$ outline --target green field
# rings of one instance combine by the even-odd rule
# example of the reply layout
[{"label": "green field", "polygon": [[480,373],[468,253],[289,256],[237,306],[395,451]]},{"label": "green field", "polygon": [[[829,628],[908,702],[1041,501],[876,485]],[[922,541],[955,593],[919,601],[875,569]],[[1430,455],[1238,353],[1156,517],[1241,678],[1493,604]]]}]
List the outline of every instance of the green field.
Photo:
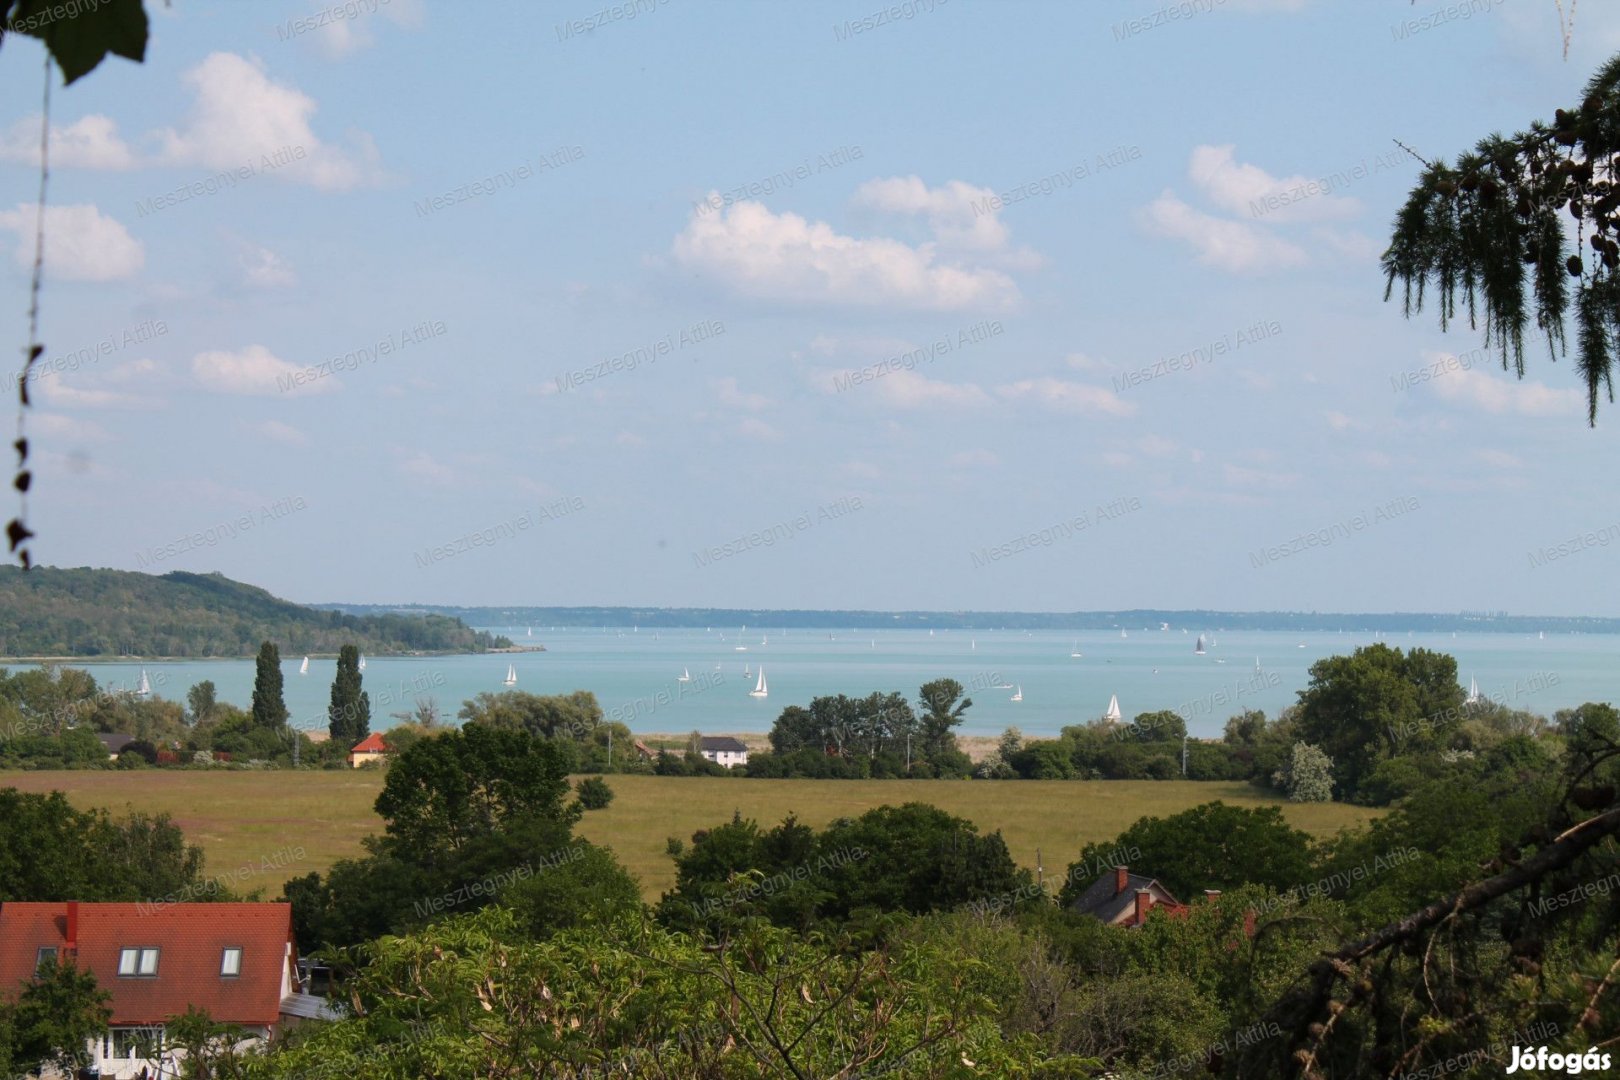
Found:
[{"label": "green field", "polygon": [[[689,840],[695,830],[723,823],[737,810],[769,827],[791,813],[813,827],[887,803],[924,801],[976,822],[982,832],[1001,830],[1017,862],[1034,869],[1038,848],[1048,876],[1061,876],[1085,842],[1110,840],[1141,816],[1170,814],[1215,799],[1249,807],[1276,802],[1244,783],[1149,781],[846,781],[612,776],[607,779],[618,796],[608,809],[587,814],[578,831],[589,840],[611,847],[653,900],[673,883],[673,862],[664,852],[668,836]],[[208,871],[242,891],[262,887],[267,897],[277,895],[284,880],[313,870],[324,872],[336,859],[362,854],[361,838],[381,828],[372,806],[383,780],[382,772],[219,772],[163,771],[0,772],[0,784],[28,791],[63,790],[75,805],[167,812],[206,853]],[[1289,822],[1321,839],[1370,820],[1377,811],[1344,804],[1280,804]]]}]

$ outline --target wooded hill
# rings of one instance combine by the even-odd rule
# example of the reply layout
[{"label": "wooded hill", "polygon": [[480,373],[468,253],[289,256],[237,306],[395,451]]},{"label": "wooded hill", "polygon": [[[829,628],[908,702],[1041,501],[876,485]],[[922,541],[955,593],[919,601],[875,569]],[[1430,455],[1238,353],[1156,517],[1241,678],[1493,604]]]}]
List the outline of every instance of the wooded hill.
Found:
[{"label": "wooded hill", "polygon": [[353,644],[372,656],[413,652],[478,652],[510,644],[509,640],[473,630],[457,618],[432,613],[353,615],[307,607],[274,597],[266,590],[214,574],[173,572],[159,576],[107,569],[38,567],[26,572],[14,566],[0,567],[0,656],[120,657],[253,657],[262,640],[275,641],[284,653],[335,653],[342,644]]}]

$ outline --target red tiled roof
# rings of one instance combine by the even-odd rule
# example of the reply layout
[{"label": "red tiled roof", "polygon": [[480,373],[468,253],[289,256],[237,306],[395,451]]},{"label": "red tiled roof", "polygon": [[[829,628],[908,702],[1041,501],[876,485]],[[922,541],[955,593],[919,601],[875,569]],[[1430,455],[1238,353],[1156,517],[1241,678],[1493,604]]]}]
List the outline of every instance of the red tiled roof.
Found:
[{"label": "red tiled roof", "polygon": [[351,753],[379,753],[386,752],[388,748],[381,735],[373,732],[352,748]]},{"label": "red tiled roof", "polygon": [[[110,992],[113,1025],[159,1023],[194,1006],[207,1010],[215,1021],[257,1026],[277,1023],[285,973],[294,959],[290,903],[77,903],[77,963],[94,974],[100,987]],[[67,950],[69,903],[0,903],[0,996],[13,999],[34,973],[39,947]],[[121,977],[117,974],[121,948],[154,946],[160,950],[156,977]],[[221,976],[222,953],[226,947],[241,947],[241,974],[236,977]]]}]

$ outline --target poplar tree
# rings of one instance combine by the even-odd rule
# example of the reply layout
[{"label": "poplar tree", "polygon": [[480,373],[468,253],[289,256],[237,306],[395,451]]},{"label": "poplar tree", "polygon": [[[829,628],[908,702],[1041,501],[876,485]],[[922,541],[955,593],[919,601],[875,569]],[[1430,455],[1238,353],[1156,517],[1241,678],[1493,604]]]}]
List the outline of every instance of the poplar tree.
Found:
[{"label": "poplar tree", "polygon": [[264,641],[261,645],[256,662],[256,672],[252,696],[251,713],[254,726],[263,729],[278,729],[286,723],[289,713],[284,703],[283,682],[278,647],[270,641]]},{"label": "poplar tree", "polygon": [[344,644],[340,650],[335,678],[332,685],[329,709],[329,731],[332,739],[341,745],[352,746],[365,738],[369,733],[370,708],[368,695],[362,688],[362,676],[358,668],[359,656],[357,646]]}]

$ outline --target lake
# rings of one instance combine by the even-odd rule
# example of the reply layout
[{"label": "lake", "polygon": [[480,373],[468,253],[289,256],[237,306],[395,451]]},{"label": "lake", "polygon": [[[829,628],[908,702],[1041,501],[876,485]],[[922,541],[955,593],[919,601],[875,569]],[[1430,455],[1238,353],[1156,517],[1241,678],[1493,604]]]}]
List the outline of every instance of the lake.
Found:
[{"label": "lake", "polygon": [[[1233,631],[1205,627],[1206,654],[1194,654],[1198,630],[1152,628],[1074,633],[1047,631],[839,631],[734,627],[702,629],[560,628],[486,627],[523,644],[545,645],[545,652],[439,657],[368,657],[363,682],[372,699],[373,729],[386,730],[421,697],[432,697],[448,717],[479,691],[501,692],[509,663],[517,670],[516,689],[541,694],[593,690],[608,715],[638,732],[766,732],[784,707],[826,694],[900,691],[913,700],[924,681],[949,676],[964,684],[974,703],[959,731],[992,736],[1013,725],[1028,735],[1051,736],[1062,727],[1100,717],[1116,694],[1125,719],[1166,708],[1183,715],[1193,736],[1219,736],[1228,717],[1251,707],[1273,716],[1296,700],[1314,661],[1371,643],[1373,634]],[[1477,681],[1480,693],[1507,706],[1547,714],[1588,701],[1620,701],[1620,634],[1387,634],[1379,639],[1403,649],[1420,646],[1456,656],[1462,684]],[[104,687],[134,688],[145,669],[154,695],[183,702],[190,685],[212,679],[221,700],[248,707],[255,663],[246,659],[135,663],[126,661],[82,663]],[[336,659],[311,659],[307,676],[298,673],[301,656],[284,657],[285,697],[295,726],[323,730]],[[750,697],[763,664],[769,696]]]}]

